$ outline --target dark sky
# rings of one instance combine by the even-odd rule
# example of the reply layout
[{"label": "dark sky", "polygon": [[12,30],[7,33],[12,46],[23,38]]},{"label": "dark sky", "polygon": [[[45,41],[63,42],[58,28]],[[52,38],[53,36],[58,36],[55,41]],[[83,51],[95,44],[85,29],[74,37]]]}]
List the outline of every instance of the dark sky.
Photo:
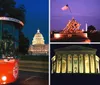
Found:
[{"label": "dark sky", "polygon": [[[54,49],[56,49],[66,47],[73,45],[76,45],[74,44],[52,44],[51,47],[50,51],[51,49],[51,54],[50,52],[51,56],[52,58],[55,54]],[[100,56],[100,44],[75,44],[77,45],[87,47],[97,49],[96,54],[99,58]]]},{"label": "dark sky", "polygon": [[[89,25],[94,25],[98,31],[99,29],[100,31],[100,0],[51,0],[51,29],[54,30],[54,29],[61,30],[65,27],[68,22],[68,21],[72,19],[73,16],[76,20],[77,21],[81,24],[81,29],[85,29],[85,25],[86,21],[89,27]],[[72,12],[71,14],[69,10],[63,11],[60,9],[65,5],[68,4]]]},{"label": "dark sky", "polygon": [[48,43],[48,0],[15,0],[17,4],[17,5],[24,4],[24,5],[26,9],[26,20],[25,27],[24,25],[23,31],[26,37],[28,37],[30,41],[30,45],[32,42],[32,40],[34,35],[37,31],[38,27],[39,28],[41,33],[43,34],[45,41],[45,43]]}]

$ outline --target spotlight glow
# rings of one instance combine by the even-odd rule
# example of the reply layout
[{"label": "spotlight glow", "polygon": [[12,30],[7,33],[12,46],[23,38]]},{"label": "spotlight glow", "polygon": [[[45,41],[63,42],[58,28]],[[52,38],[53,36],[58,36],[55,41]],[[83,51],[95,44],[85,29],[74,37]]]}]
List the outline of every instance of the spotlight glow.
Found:
[{"label": "spotlight glow", "polygon": [[5,81],[7,80],[7,77],[6,76],[2,76],[2,80]]},{"label": "spotlight glow", "polygon": [[60,38],[62,36],[59,34],[54,34],[55,39],[56,38]]}]

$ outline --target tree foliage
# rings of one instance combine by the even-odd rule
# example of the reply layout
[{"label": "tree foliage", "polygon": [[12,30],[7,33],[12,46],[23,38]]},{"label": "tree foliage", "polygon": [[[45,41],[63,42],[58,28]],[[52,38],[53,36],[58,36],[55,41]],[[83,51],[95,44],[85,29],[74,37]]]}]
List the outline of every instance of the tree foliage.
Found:
[{"label": "tree foliage", "polygon": [[27,54],[28,53],[29,43],[29,39],[26,37],[25,37],[23,32],[21,31],[20,30],[19,37],[19,53],[22,54]]},{"label": "tree foliage", "polygon": [[20,20],[24,22],[25,22],[25,13],[26,11],[24,5],[20,5],[19,7],[16,7],[16,2],[13,0],[0,0],[0,16],[5,16],[15,18]]},{"label": "tree foliage", "polygon": [[[22,4],[17,7],[16,4],[17,3],[13,0],[0,0],[0,17],[9,17],[18,19],[25,23],[25,15],[26,11],[24,5]],[[4,32],[3,35],[3,39],[0,43],[0,47],[2,47],[1,51],[0,52],[6,54],[3,52],[7,52],[5,53],[10,54],[9,52],[12,52],[12,49],[11,48],[15,46],[12,46],[15,44],[11,42],[15,40],[14,39],[13,36],[9,35],[8,32]],[[20,39],[24,39],[25,42],[25,38],[28,42],[28,39],[23,36],[21,37],[20,35]],[[20,42],[20,46],[21,45],[24,45],[22,41],[22,44]],[[21,50],[25,50],[23,49],[25,48],[21,49]],[[19,41],[21,42],[21,40]],[[9,47],[10,46],[10,49]],[[14,49],[13,50],[14,52]]]},{"label": "tree foliage", "polygon": [[92,32],[96,30],[96,29],[93,25],[89,25],[91,26],[88,26],[88,32]]},{"label": "tree foliage", "polygon": [[100,37],[99,39],[100,33],[100,32],[96,30],[96,29],[93,25],[89,25],[91,26],[88,26],[88,31],[87,31],[89,39],[92,41],[90,42],[100,42]]}]

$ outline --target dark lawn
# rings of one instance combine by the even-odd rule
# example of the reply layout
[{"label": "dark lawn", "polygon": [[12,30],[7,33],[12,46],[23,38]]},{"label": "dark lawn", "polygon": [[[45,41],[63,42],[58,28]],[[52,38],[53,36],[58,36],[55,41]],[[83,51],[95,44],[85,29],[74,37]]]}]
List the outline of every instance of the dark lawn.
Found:
[{"label": "dark lawn", "polygon": [[33,56],[35,55],[26,55],[22,56],[18,56],[20,57],[20,60],[25,60],[38,61],[48,61],[49,60],[49,56],[45,55],[35,56],[37,55]]},{"label": "dark lawn", "polygon": [[51,74],[51,85],[100,85],[100,74]]}]

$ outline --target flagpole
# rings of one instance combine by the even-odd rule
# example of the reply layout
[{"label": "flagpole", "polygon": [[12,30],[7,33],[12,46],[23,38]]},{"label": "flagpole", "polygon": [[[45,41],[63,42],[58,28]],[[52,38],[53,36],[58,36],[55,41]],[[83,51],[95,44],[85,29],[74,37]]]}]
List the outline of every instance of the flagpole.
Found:
[{"label": "flagpole", "polygon": [[70,8],[68,4],[69,10],[72,14],[72,12]]}]

